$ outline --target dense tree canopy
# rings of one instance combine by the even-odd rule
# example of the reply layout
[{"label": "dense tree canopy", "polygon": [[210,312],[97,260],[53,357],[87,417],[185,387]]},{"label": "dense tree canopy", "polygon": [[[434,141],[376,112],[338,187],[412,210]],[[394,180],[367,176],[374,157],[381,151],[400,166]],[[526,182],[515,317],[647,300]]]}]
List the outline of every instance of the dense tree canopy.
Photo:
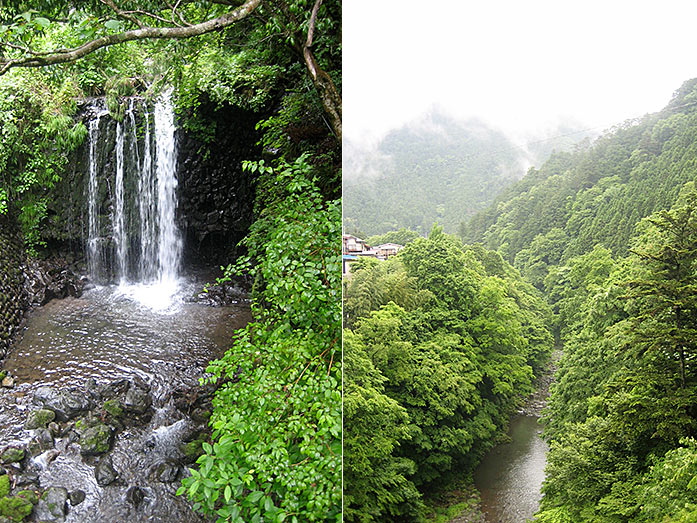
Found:
[{"label": "dense tree canopy", "polygon": [[472,470],[502,432],[511,411],[524,395],[532,390],[533,370],[539,370],[551,350],[552,340],[546,324],[550,314],[536,290],[495,253],[479,248],[464,247],[453,237],[434,226],[428,238],[417,238],[396,256],[385,262],[367,261],[357,266],[345,291],[345,342],[344,451],[345,517],[347,521],[417,521],[424,513],[423,498],[438,490],[452,474],[462,475]]},{"label": "dense tree canopy", "polygon": [[[697,430],[697,378],[693,364],[695,278],[694,213],[697,208],[697,194],[689,183],[672,209],[655,213],[644,220],[629,257],[613,263],[607,250],[598,248],[551,272],[548,279],[567,328],[561,329],[565,352],[549,404],[547,434],[552,439],[540,521],[688,521],[695,513],[686,494],[670,491],[676,481],[689,482],[695,474],[667,476],[665,471],[682,458],[690,467],[691,440]],[[649,500],[650,495],[661,492],[661,498]]]},{"label": "dense tree canopy", "polygon": [[[76,6],[63,2],[47,2],[38,6],[20,2],[5,3],[0,13],[4,22],[0,27],[0,75],[16,67],[36,68],[72,62],[106,47],[133,41],[152,39],[184,39],[220,31],[248,18],[253,19],[241,32],[260,27],[268,37],[278,38],[286,44],[303,64],[318,94],[326,115],[337,137],[341,140],[341,97],[334,80],[325,69],[336,64],[322,64],[327,58],[336,61],[340,51],[340,37],[335,25],[340,24],[337,5],[323,6],[323,0],[316,0],[312,5],[302,0],[297,2],[250,0],[240,4],[232,2],[193,2],[170,4],[134,2],[117,2],[110,1],[90,2]],[[319,31],[326,31],[322,38],[316,37]]]}]

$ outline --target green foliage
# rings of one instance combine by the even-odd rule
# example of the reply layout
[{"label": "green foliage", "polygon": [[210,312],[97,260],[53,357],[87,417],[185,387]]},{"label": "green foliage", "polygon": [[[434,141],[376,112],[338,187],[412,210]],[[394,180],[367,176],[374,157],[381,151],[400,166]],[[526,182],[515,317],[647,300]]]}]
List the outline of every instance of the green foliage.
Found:
[{"label": "green foliage", "polygon": [[10,208],[18,214],[28,248],[32,252],[43,243],[40,232],[40,226],[45,217],[51,189],[60,181],[62,172],[68,161],[68,155],[82,143],[87,134],[87,130],[82,123],[75,123],[71,117],[76,108],[74,98],[79,92],[69,77],[59,86],[51,85],[41,73],[29,74],[22,72],[0,79],[0,209],[6,210]]},{"label": "green foliage", "polygon": [[657,521],[662,517],[664,521],[691,521],[697,511],[697,504],[695,504],[695,492],[697,488],[697,443],[693,437],[681,439],[680,446],[668,452],[652,467],[639,491],[639,503],[641,504],[640,521]]},{"label": "green foliage", "polygon": [[400,441],[411,439],[407,410],[384,393],[384,385],[387,380],[373,364],[365,351],[365,344],[350,331],[346,331],[344,338],[344,367],[346,375],[353,377],[346,384],[344,392],[344,425],[349,428],[344,440],[344,483],[347,487],[344,497],[344,518],[348,521],[378,521],[383,513],[394,517],[403,515],[404,510],[421,511],[420,495],[413,483],[406,478],[415,472],[415,463],[410,459],[392,455]]},{"label": "green foliage", "polygon": [[368,316],[371,311],[377,310],[382,306],[392,302],[408,310],[421,306],[432,298],[433,294],[427,289],[417,289],[416,278],[408,276],[400,258],[392,258],[384,262],[368,257],[357,260],[352,266],[352,277],[346,285],[344,308],[345,327],[351,328],[359,318]]},{"label": "green foliage", "polygon": [[1,476],[0,477],[0,497],[3,497],[8,495],[10,491],[10,485],[9,476],[5,474]]},{"label": "green foliage", "polygon": [[346,330],[344,335],[346,351],[345,386],[345,516],[348,521],[415,521],[425,517],[425,507],[419,497],[439,489],[453,473],[470,473],[504,428],[509,414],[521,397],[532,390],[533,367],[540,368],[551,350],[552,338],[545,324],[550,314],[536,290],[497,255],[476,247],[465,248],[435,225],[428,238],[417,238],[387,262],[367,261],[358,264],[345,293]]},{"label": "green foliage", "polygon": [[389,231],[383,234],[369,237],[367,240],[368,245],[374,246],[389,243],[395,243],[400,245],[404,245],[422,236],[418,232],[410,230],[406,228],[402,228],[395,231]]},{"label": "green foliage", "polygon": [[[551,272],[547,281],[567,327],[562,330],[565,352],[549,404],[547,433],[551,441],[540,519],[551,522],[557,513],[570,517],[572,521],[688,521],[694,511],[685,492],[694,475],[691,459],[695,440],[684,440],[697,432],[695,373],[689,363],[693,358],[695,279],[697,254],[693,223],[697,197],[693,184],[687,184],[673,208],[655,213],[643,221],[630,257],[614,263],[606,249],[598,248]],[[676,471],[684,465],[685,477]]]},{"label": "green foliage", "polygon": [[293,165],[284,164],[275,169],[260,163],[248,162],[245,168],[262,174],[259,215],[244,243],[250,254],[227,269],[226,274],[245,272],[255,279],[254,306],[255,321],[239,332],[232,348],[219,360],[212,362],[208,369],[214,381],[223,380],[214,400],[212,444],[203,443],[204,454],[198,459],[199,469],[184,481],[180,493],[186,493],[206,515],[218,515],[218,521],[307,521],[341,520],[341,375],[339,254],[340,207],[337,201],[324,202],[315,185],[308,178],[312,170],[301,156]]}]

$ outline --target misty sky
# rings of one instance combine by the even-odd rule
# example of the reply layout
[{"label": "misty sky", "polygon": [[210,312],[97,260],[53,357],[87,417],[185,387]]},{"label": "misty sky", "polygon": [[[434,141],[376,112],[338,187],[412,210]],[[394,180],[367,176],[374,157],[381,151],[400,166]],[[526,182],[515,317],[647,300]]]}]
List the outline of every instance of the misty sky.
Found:
[{"label": "misty sky", "polygon": [[573,119],[584,127],[605,129],[618,122],[661,109],[684,80],[697,76],[695,25],[697,21],[697,2],[666,0],[641,1],[491,0],[434,0],[430,2],[406,0],[349,0],[343,3],[343,94],[344,136],[353,142],[379,137],[390,129],[419,117],[435,105],[458,117],[476,116],[522,139],[563,119]]}]

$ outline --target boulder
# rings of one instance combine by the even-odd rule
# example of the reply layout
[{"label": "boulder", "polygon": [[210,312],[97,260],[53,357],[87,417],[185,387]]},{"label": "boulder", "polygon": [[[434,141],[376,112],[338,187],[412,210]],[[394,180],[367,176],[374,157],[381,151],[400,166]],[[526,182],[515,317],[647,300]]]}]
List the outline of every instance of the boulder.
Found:
[{"label": "boulder", "polygon": [[126,410],[137,414],[144,414],[151,405],[152,401],[149,393],[136,386],[131,386],[126,393],[124,401],[124,406]]},{"label": "boulder", "polygon": [[60,487],[49,487],[43,493],[35,509],[36,520],[43,522],[64,522],[67,511],[68,492],[66,488]]},{"label": "boulder", "polygon": [[13,447],[7,447],[0,455],[0,461],[5,464],[12,463],[20,462],[25,456],[25,451],[23,448]]},{"label": "boulder", "polygon": [[145,497],[145,490],[137,486],[132,486],[127,490],[126,495],[126,499],[133,505],[137,508],[141,504]]},{"label": "boulder", "polygon": [[180,471],[180,467],[177,463],[172,460],[166,460],[158,465],[155,470],[155,476],[157,480],[163,483],[169,483],[174,482],[177,478]]},{"label": "boulder", "polygon": [[37,389],[34,395],[34,402],[40,405],[45,409],[54,411],[57,421],[65,422],[90,409],[92,405],[88,398],[83,394],[74,393],[69,391],[61,391],[51,387],[44,386]]},{"label": "boulder", "polygon": [[99,461],[95,469],[95,477],[99,486],[104,487],[110,484],[116,480],[119,474],[115,470],[110,456],[104,456]]},{"label": "boulder", "polygon": [[81,447],[81,454],[86,456],[104,454],[110,450],[113,439],[113,431],[111,427],[102,423],[99,423],[85,429],[80,436],[79,443]]},{"label": "boulder", "polygon": [[86,497],[86,493],[82,490],[78,489],[69,493],[69,499],[72,506],[74,506],[78,505],[84,501]]},{"label": "boulder", "polygon": [[30,412],[25,422],[24,429],[31,430],[41,428],[46,428],[55,418],[55,413],[53,410],[45,409],[38,409]]}]

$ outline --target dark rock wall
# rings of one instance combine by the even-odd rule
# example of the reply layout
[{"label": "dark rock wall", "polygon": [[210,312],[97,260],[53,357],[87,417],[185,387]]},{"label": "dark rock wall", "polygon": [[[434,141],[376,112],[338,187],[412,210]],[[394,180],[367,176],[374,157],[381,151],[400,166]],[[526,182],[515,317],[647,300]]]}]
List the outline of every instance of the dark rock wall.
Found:
[{"label": "dark rock wall", "polygon": [[23,288],[24,284],[23,268],[25,257],[22,240],[19,234],[15,222],[8,216],[0,214],[0,359],[4,358],[9,347],[11,338],[21,322],[26,305]]},{"label": "dark rock wall", "polygon": [[259,137],[255,127],[260,115],[231,107],[215,110],[211,105],[199,107],[199,113],[215,127],[215,136],[210,146],[203,144],[191,133],[182,132],[178,134],[179,151],[178,176],[179,184],[179,210],[180,224],[184,239],[184,265],[200,262],[217,265],[229,263],[236,253],[235,246],[244,237],[252,222],[255,193],[254,184],[250,174],[242,172],[242,161],[260,157],[261,149],[257,144]]}]

